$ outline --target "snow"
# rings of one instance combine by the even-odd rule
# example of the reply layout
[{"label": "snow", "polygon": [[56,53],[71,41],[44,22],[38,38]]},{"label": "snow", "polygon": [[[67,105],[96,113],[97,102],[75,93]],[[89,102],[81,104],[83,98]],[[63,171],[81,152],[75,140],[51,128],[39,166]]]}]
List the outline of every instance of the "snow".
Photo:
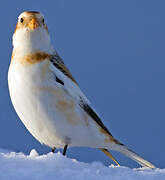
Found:
[{"label": "snow", "polygon": [[153,170],[145,168],[131,169],[127,167],[119,167],[112,165],[108,167],[104,166],[101,162],[94,162],[89,164],[77,161],[77,160],[68,158],[59,153],[59,152],[54,154],[50,153],[44,155],[40,155],[33,149],[28,156],[22,153],[8,152],[4,150],[0,149],[0,180],[12,180],[10,179],[19,180],[50,180],[54,179],[61,180],[108,180],[155,180],[159,179],[160,180],[165,180],[165,169],[155,169]]}]

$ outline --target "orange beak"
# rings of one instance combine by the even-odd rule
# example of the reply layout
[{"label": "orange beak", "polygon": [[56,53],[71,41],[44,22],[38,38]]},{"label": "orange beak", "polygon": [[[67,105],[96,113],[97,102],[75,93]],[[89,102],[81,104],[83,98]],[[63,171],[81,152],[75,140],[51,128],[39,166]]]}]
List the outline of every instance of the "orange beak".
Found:
[{"label": "orange beak", "polygon": [[34,18],[32,18],[28,24],[28,27],[32,30],[37,29],[35,28],[39,27],[39,25],[38,21]]}]

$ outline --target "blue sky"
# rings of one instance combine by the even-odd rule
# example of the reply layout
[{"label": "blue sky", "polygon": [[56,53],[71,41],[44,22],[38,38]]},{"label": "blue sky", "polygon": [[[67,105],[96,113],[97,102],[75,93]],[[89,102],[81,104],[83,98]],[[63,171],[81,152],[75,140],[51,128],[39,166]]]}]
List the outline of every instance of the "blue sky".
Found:
[{"label": "blue sky", "polygon": [[[0,30],[1,38],[0,85],[1,98],[0,105],[1,109],[0,118],[1,122],[0,131],[0,147],[27,153],[33,148],[37,149],[41,154],[49,151],[49,149],[39,144],[29,133],[20,121],[15,112],[10,101],[7,83],[7,74],[12,48],[12,36],[18,16],[22,11],[31,10],[41,11],[45,16],[45,22],[47,23],[52,40],[54,46],[70,69],[80,86],[102,118],[104,123],[115,137],[148,160],[152,161],[157,167],[164,167],[165,161],[164,155],[165,147],[165,133],[164,129],[165,125],[165,43],[165,1],[161,0],[141,0],[137,1],[133,0],[118,0],[114,1],[110,0],[73,0],[35,1],[30,0],[26,1],[21,1],[17,0],[13,1],[5,0],[1,6],[0,16],[1,18],[1,26]],[[74,158],[87,162],[96,161],[101,161],[106,164],[112,163],[110,160],[97,150],[84,148],[74,148],[68,150],[68,156]],[[121,164],[133,167],[137,166],[134,162],[117,153],[113,153]]]}]

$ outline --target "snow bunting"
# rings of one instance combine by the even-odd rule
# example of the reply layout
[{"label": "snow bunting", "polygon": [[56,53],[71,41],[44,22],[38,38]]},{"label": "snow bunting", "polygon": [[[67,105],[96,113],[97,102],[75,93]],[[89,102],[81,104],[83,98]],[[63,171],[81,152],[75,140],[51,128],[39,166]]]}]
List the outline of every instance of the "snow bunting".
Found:
[{"label": "snow bunting", "polygon": [[13,37],[13,50],[8,75],[8,80],[10,95],[13,105],[20,119],[29,131],[39,142],[52,148],[52,152],[56,148],[64,148],[63,154],[65,155],[68,146],[71,147],[75,146],[80,147],[84,146],[86,147],[97,148],[101,150],[115,162],[119,165],[108,150],[108,149],[120,152],[134,160],[143,166],[152,168],[156,167],[139,156],[134,152],[118,141],[112,135],[102,122],[99,116],[92,107],[89,101],[80,89],[76,81],[58,54],[53,48],[51,44],[49,33],[42,14],[38,12],[28,11],[20,14]]}]

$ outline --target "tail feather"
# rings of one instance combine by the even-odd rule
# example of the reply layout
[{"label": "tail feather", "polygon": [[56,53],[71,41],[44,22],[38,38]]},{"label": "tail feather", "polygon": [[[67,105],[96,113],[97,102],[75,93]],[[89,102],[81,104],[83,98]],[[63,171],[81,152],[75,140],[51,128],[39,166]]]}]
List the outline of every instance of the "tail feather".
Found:
[{"label": "tail feather", "polygon": [[154,165],[146,160],[145,160],[134,152],[126,147],[127,146],[121,145],[117,145],[115,149],[117,151],[121,153],[135,161],[139,164],[145,167],[148,167],[154,169],[152,168],[156,168]]}]

